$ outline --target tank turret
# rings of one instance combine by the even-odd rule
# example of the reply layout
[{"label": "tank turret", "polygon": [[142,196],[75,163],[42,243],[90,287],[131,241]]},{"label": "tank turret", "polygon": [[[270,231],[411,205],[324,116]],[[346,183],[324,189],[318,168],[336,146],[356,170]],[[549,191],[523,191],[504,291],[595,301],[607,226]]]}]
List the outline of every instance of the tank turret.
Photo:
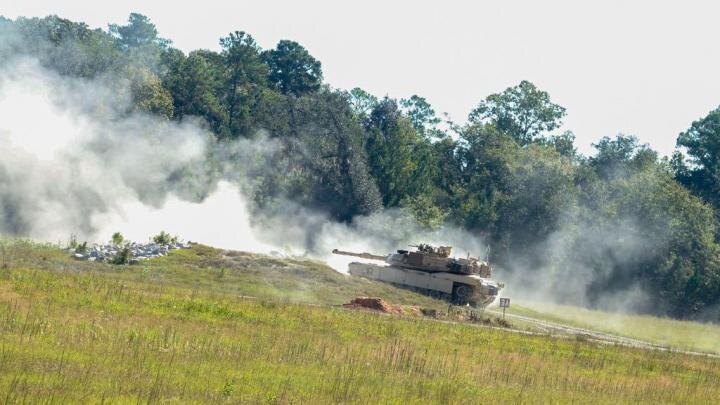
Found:
[{"label": "tank turret", "polygon": [[446,299],[457,304],[467,304],[484,307],[495,299],[503,284],[490,280],[492,273],[489,264],[474,257],[457,258],[451,257],[452,246],[435,246],[427,244],[410,245],[416,250],[399,250],[386,256],[364,253],[356,253],[333,249],[334,254],[344,255],[385,262],[389,266],[384,266],[354,262],[349,265],[350,274],[387,282],[407,288],[424,291],[431,295]]},{"label": "tank turret", "polygon": [[476,274],[484,278],[491,278],[492,274],[491,269],[487,262],[481,261],[477,258],[468,256],[465,258],[451,258],[452,247],[448,246],[435,246],[427,244],[410,245],[416,248],[416,251],[399,250],[386,256],[375,255],[368,253],[355,253],[333,249],[334,254],[358,257],[373,260],[382,260],[392,266],[428,272],[446,272],[471,275]]}]

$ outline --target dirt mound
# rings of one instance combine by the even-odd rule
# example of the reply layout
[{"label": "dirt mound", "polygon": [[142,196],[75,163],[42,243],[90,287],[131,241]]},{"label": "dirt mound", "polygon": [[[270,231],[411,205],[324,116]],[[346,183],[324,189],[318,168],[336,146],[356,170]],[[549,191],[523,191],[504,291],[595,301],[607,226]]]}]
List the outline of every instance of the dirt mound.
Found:
[{"label": "dirt mound", "polygon": [[380,298],[362,297],[357,297],[349,303],[343,305],[343,307],[349,308],[366,309],[376,310],[382,312],[387,313],[402,314],[403,312],[402,308],[398,306],[391,304]]}]

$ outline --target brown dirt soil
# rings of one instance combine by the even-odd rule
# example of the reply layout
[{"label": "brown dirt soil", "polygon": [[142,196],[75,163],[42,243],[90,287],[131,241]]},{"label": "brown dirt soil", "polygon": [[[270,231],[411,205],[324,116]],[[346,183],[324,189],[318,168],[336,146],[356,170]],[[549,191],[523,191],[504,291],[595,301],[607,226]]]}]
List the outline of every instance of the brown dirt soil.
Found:
[{"label": "brown dirt soil", "polygon": [[404,312],[402,308],[398,306],[390,304],[381,298],[362,297],[358,297],[353,299],[350,303],[344,304],[343,303],[343,307],[349,308],[364,309],[368,309],[375,310],[386,313],[390,313],[401,314]]},{"label": "brown dirt soil", "polygon": [[418,306],[408,306],[404,308],[404,312],[410,315],[417,316],[423,316],[423,309]]}]

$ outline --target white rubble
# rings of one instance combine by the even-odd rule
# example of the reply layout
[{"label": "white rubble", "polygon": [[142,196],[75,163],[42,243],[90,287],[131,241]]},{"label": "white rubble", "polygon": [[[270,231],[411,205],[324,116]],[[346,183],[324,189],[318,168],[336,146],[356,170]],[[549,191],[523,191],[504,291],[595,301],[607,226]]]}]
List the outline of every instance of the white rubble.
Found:
[{"label": "white rubble", "polygon": [[182,241],[168,244],[158,244],[153,242],[145,243],[141,243],[133,242],[121,245],[107,244],[94,244],[84,249],[78,248],[68,250],[76,260],[83,260],[105,262],[111,262],[124,248],[128,247],[130,255],[128,261],[129,264],[136,264],[141,260],[145,260],[157,257],[165,256],[170,250],[189,248],[195,243],[189,242]]}]

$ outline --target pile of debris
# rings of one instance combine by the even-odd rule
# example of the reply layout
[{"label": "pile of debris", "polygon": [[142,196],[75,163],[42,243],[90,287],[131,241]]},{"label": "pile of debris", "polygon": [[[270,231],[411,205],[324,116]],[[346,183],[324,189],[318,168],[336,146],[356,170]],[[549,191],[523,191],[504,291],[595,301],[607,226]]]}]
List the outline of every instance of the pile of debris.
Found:
[{"label": "pile of debris", "polygon": [[402,308],[398,306],[390,304],[381,298],[362,297],[358,297],[353,299],[350,303],[344,304],[343,303],[343,307],[349,308],[364,309],[368,309],[375,310],[386,313],[403,314],[404,312]]},{"label": "pile of debris", "polygon": [[114,262],[127,248],[127,264],[137,264],[140,260],[144,260],[167,255],[169,251],[177,249],[182,249],[191,247],[194,243],[181,241],[165,244],[161,244],[152,242],[146,243],[142,243],[132,242],[124,245],[108,244],[101,245],[95,244],[86,247],[82,246],[69,249],[74,258],[78,260],[82,260],[104,262]]}]

